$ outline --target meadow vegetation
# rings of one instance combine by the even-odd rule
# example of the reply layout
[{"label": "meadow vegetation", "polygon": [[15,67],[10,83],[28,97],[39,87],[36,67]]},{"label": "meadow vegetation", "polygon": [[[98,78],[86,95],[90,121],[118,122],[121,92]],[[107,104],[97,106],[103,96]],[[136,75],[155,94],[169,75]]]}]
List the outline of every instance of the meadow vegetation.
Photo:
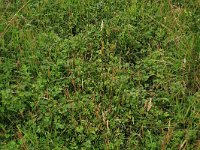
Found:
[{"label": "meadow vegetation", "polygon": [[27,150],[36,149],[62,150],[73,149],[123,149],[144,149],[148,150],[161,149],[189,149],[194,150],[200,148],[200,39],[200,2],[196,0],[93,0],[45,0],[41,1],[33,0],[0,0],[0,7],[0,142],[0,149],[6,150],[21,149]]}]

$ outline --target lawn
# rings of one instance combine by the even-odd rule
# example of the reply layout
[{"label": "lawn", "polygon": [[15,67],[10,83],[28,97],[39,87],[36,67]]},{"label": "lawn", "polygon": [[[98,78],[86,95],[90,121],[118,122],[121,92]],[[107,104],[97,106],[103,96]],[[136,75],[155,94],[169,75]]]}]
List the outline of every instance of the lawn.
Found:
[{"label": "lawn", "polygon": [[163,150],[167,149],[178,150],[200,150],[200,4],[199,0],[81,0],[45,0],[41,1],[33,0],[0,0],[0,149],[5,150],[88,150],[92,149],[121,150]]}]

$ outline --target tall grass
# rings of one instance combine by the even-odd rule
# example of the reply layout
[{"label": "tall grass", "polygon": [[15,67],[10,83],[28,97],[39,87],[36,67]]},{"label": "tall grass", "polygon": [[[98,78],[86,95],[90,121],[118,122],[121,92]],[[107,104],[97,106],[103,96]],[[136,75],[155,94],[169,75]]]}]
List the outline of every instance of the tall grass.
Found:
[{"label": "tall grass", "polygon": [[89,0],[81,1],[77,0],[59,1],[47,0],[43,1],[23,0],[7,1],[0,1],[0,91],[0,149],[12,149],[199,149],[199,140],[200,80],[200,39],[199,35],[200,15],[200,4],[198,0],[189,1],[185,0],[181,1],[173,0],[164,1],[130,0],[123,1],[111,0]]}]

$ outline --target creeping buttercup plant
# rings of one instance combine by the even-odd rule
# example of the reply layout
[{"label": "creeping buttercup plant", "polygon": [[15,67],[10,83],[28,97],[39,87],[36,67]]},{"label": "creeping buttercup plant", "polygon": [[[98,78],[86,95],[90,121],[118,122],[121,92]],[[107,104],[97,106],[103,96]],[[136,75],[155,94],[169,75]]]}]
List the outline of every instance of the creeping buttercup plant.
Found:
[{"label": "creeping buttercup plant", "polygon": [[59,1],[47,0],[43,1],[23,0],[9,1],[0,1],[1,10],[0,15],[0,134],[0,149],[107,149],[200,149],[199,138],[200,83],[199,32],[200,5],[198,0],[188,1],[147,1],[127,0],[123,1],[109,0],[89,0],[81,1],[77,0]]}]

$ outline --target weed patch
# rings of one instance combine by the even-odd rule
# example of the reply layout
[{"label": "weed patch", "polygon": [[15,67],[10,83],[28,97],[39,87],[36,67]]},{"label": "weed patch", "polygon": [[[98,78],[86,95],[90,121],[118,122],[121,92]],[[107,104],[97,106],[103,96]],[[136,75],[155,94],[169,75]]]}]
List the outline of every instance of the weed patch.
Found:
[{"label": "weed patch", "polygon": [[38,2],[33,0],[23,1],[0,1],[0,16],[0,149],[6,149],[147,149],[199,149],[199,130],[200,90],[200,50],[199,25],[200,21],[199,4],[198,0],[188,1],[145,1],[129,0],[123,1],[109,0],[86,0],[81,2],[77,0],[59,1],[47,0]]}]

